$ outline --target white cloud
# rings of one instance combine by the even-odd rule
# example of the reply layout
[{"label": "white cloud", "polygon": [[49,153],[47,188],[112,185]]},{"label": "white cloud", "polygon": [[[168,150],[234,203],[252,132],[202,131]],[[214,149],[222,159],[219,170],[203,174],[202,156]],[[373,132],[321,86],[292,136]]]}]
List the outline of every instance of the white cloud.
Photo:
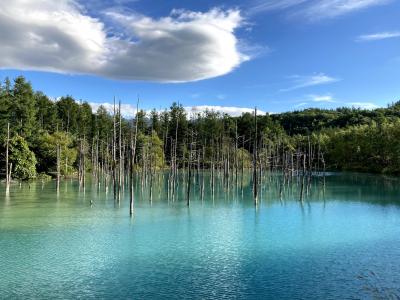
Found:
[{"label": "white cloud", "polygon": [[387,4],[393,0],[320,0],[318,1],[314,1],[315,3],[304,9],[302,13],[310,20],[316,20],[326,18],[331,18],[336,17],[375,6]]},{"label": "white cloud", "polygon": [[[219,106],[205,105],[198,106],[186,106],[184,107],[189,119],[190,115],[195,115],[199,113],[203,113],[207,111],[212,111],[221,113],[225,113],[232,116],[240,116],[244,113],[248,112],[249,113],[254,113],[254,108],[234,107]],[[136,114],[136,106],[129,104],[121,104],[121,111],[123,116],[127,118],[133,118]],[[96,112],[101,105],[111,114],[113,114],[114,104],[106,102],[102,103],[90,102],[91,107],[93,112]],[[261,110],[257,110],[257,115],[263,115],[267,113]],[[151,110],[145,110],[146,113],[149,114]],[[116,105],[116,109],[118,109],[118,102]],[[164,110],[159,110],[160,112]]]},{"label": "white cloud", "polygon": [[[135,116],[136,114],[136,106],[135,106],[128,104],[121,104],[121,115],[127,118],[131,118]],[[100,103],[90,102],[90,106],[92,107],[92,111],[95,113],[98,109],[101,105],[102,106],[111,114],[113,114],[114,110],[114,104],[105,102],[104,103]],[[116,110],[118,110],[118,103],[116,103]]]},{"label": "white cloud", "polygon": [[293,82],[293,86],[280,90],[283,92],[290,91],[302,88],[313,86],[326,84],[333,83],[339,81],[339,79],[327,75],[323,73],[320,73],[309,76],[302,76],[296,75],[289,77],[291,78]]},{"label": "white cloud", "polygon": [[379,107],[375,104],[370,102],[350,102],[352,103],[347,103],[347,105],[356,108],[365,109],[370,110],[378,108]]},{"label": "white cloud", "polygon": [[[127,80],[147,80],[165,82],[181,82],[201,80],[226,74],[250,58],[239,50],[239,43],[234,31],[243,24],[243,20],[238,10],[227,10],[213,9],[205,13],[176,10],[166,17],[155,19],[134,13],[129,13],[118,11],[107,11],[103,16],[112,27],[106,27],[104,20],[87,15],[85,9],[73,0],[16,0],[10,1],[0,0],[0,34],[2,46],[0,48],[0,68],[26,69],[78,74],[89,74]],[[114,32],[112,29],[118,28],[118,32]]]},{"label": "white cloud", "polygon": [[2,46],[0,48],[0,67],[5,68],[28,69],[77,73],[92,73],[106,64],[106,48],[107,40],[103,24],[96,19],[81,14],[79,6],[72,1],[26,0],[18,0],[10,1],[0,0],[0,34]]},{"label": "white cloud", "polygon": [[256,0],[258,1],[254,1],[252,5],[248,11],[251,14],[255,14],[265,12],[267,11],[282,10],[294,7],[300,5],[300,4],[308,2],[310,0],[272,0],[268,1],[262,0]]},{"label": "white cloud", "polygon": [[371,34],[361,35],[355,40],[360,41],[373,41],[386,39],[393,38],[399,38],[400,36],[400,31],[396,31],[392,32],[382,32]]},{"label": "white cloud", "polygon": [[250,14],[260,13],[262,12],[278,10],[290,10],[293,15],[303,16],[311,20],[316,20],[336,17],[371,7],[381,5],[388,4],[394,0],[255,0],[249,10]]},{"label": "white cloud", "polygon": [[300,103],[293,106],[296,108],[302,107],[307,105],[309,103],[304,102],[302,103]]},{"label": "white cloud", "polygon": [[309,98],[314,102],[327,102],[332,103],[336,102],[333,98],[333,96],[328,94],[329,95],[309,95]]},{"label": "white cloud", "polygon": [[[184,107],[184,108],[189,115],[191,114],[195,114],[202,113],[206,111],[212,111],[227,114],[233,116],[240,116],[244,113],[254,113],[254,108],[234,107],[220,106],[216,106],[202,105],[200,106],[190,106]],[[266,114],[266,112],[261,110],[257,110],[257,115],[262,115]]]}]

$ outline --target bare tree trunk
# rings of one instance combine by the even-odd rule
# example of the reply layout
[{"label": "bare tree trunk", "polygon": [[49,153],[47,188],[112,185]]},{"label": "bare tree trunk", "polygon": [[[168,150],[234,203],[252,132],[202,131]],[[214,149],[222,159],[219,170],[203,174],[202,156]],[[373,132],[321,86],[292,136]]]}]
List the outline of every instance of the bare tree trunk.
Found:
[{"label": "bare tree trunk", "polygon": [[9,150],[10,132],[10,123],[8,123],[7,126],[7,132],[6,149],[6,193],[10,192],[9,191],[11,178],[11,166],[9,169]]},{"label": "bare tree trunk", "polygon": [[60,182],[60,178],[61,174],[60,175],[61,167],[61,147],[57,142],[57,191],[59,191]]},{"label": "bare tree trunk", "polygon": [[95,160],[96,164],[96,175],[97,185],[99,189],[100,187],[100,171],[99,154],[99,132],[97,133],[96,146],[96,156]]},{"label": "bare tree trunk", "polygon": [[80,187],[85,188],[85,135],[80,141],[80,153],[79,158],[80,156],[79,163],[79,177]]},{"label": "bare tree trunk", "polygon": [[149,193],[150,201],[151,202],[152,202],[153,194],[153,156],[153,124],[151,127],[151,133],[150,137],[151,141],[150,140],[149,155],[149,161],[150,179],[150,184],[149,188],[150,194]]},{"label": "bare tree trunk", "polygon": [[[215,185],[215,159],[215,155],[214,151],[212,151],[211,166],[211,190],[213,199],[214,199]],[[214,139],[212,139],[212,150],[214,150]]]},{"label": "bare tree trunk", "polygon": [[191,205],[190,204],[190,200],[191,184],[192,167],[191,166],[192,148],[193,146],[193,129],[191,133],[191,138],[189,154],[188,161],[188,173],[187,190],[187,206]]},{"label": "bare tree trunk", "polygon": [[303,201],[304,192],[304,188],[306,172],[306,154],[303,154],[302,171],[302,179],[301,186],[300,197],[300,201]]},{"label": "bare tree trunk", "polygon": [[257,148],[258,147],[257,142],[257,134],[258,136],[257,127],[257,108],[255,108],[254,113],[255,131],[254,140],[253,159],[253,193],[255,204],[256,205],[258,205],[258,187],[257,168],[257,161],[258,157]]},{"label": "bare tree trunk", "polygon": [[113,117],[113,134],[112,153],[113,156],[112,161],[112,170],[113,182],[113,186],[114,200],[116,200],[117,196],[117,192],[116,165],[116,113],[115,100],[115,96],[114,98]]},{"label": "bare tree trunk", "polygon": [[176,116],[176,120],[175,135],[175,141],[174,154],[174,158],[173,183],[173,201],[175,198],[176,190],[177,172],[177,155],[178,137],[178,125],[179,127],[178,118],[180,116]]},{"label": "bare tree trunk", "polygon": [[201,178],[202,176],[201,191],[201,199],[203,202],[204,196],[205,179],[204,169],[205,171],[205,153],[206,145],[204,145],[202,151],[202,165],[203,167],[202,174]]},{"label": "bare tree trunk", "polygon": [[243,136],[242,146],[241,159],[241,193],[243,197],[243,192],[244,170],[244,158],[245,142],[245,137]]},{"label": "bare tree trunk", "polygon": [[119,101],[119,109],[118,107],[119,115],[119,166],[118,185],[118,200],[119,202],[121,198],[122,180],[123,170],[123,166],[122,161],[123,163],[122,150],[122,126],[121,107],[121,101]]},{"label": "bare tree trunk", "polygon": [[130,170],[130,176],[129,174],[130,180],[130,184],[129,182],[130,188],[130,213],[131,217],[133,215],[134,205],[134,190],[133,186],[134,186],[133,178],[135,159],[137,140],[138,125],[137,118],[138,114],[139,98],[137,101],[136,111],[135,124],[134,140],[131,139],[131,149]]},{"label": "bare tree trunk", "polygon": [[236,189],[238,186],[238,133],[237,120],[235,123],[235,152],[234,159],[235,177],[235,181]]}]

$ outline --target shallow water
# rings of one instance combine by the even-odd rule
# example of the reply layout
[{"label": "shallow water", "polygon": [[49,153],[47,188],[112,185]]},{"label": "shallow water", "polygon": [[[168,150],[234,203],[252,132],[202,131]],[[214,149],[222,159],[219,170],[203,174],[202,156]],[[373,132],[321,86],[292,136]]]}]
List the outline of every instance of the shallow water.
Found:
[{"label": "shallow water", "polygon": [[88,181],[85,190],[79,189],[77,181],[63,181],[57,195],[55,182],[14,185],[6,197],[4,186],[0,186],[0,298],[43,298],[47,299],[84,298],[120,298],[143,299],[187,298],[310,299],[400,299],[400,181],[395,178],[357,174],[332,174],[326,178],[325,188],[315,180],[309,193],[303,202],[299,202],[299,187],[296,182],[283,190],[282,200],[279,196],[279,177],[272,177],[265,180],[259,199],[259,205],[255,209],[249,178],[245,177],[243,193],[240,188],[226,189],[218,183],[213,198],[207,176],[205,180],[205,197],[201,199],[198,185],[200,176],[195,183],[190,208],[186,206],[184,185],[179,186],[177,200],[167,199],[166,178],[158,177],[154,180],[153,199],[150,203],[148,188],[142,190],[138,181],[136,189],[134,218],[129,217],[128,190],[123,191],[120,203],[114,201],[111,188],[107,194],[103,185],[99,187]]}]

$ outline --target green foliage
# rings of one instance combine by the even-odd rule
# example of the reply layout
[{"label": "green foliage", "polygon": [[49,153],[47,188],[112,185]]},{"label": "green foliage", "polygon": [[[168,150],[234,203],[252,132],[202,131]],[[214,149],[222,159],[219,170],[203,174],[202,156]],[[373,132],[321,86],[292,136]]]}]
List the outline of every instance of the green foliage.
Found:
[{"label": "green foliage", "polygon": [[[178,104],[174,102],[170,108],[169,115],[169,135],[174,141],[177,136],[177,141],[178,145],[177,150],[177,157],[183,157],[185,152],[186,146],[185,148],[186,143],[188,128],[188,122],[186,113],[182,105]],[[168,152],[170,149],[169,145],[166,148]],[[173,140],[168,140],[171,141]]]},{"label": "green foliage", "polygon": [[20,135],[26,138],[30,137],[34,130],[36,125],[36,111],[34,93],[30,83],[26,81],[24,77],[17,77],[14,82],[14,85],[12,93],[13,95],[10,102],[10,120],[14,127],[15,131]]},{"label": "green foliage", "polygon": [[18,135],[16,135],[10,139],[9,150],[9,162],[12,163],[12,176],[17,179],[26,180],[32,179],[36,177],[36,163],[37,163],[35,154],[30,150],[26,141],[24,138]]},{"label": "green foliage", "polygon": [[[256,138],[259,146],[258,156],[265,161],[271,156],[272,150],[295,153],[305,149],[310,145],[316,149],[322,150],[327,168],[335,170],[353,170],[400,174],[400,100],[385,108],[366,110],[350,108],[326,109],[312,109],[276,114],[257,115],[257,136],[255,136],[255,119],[253,113],[245,113],[238,117],[211,111],[188,116],[182,104],[173,103],[169,109],[162,112],[152,111],[148,114],[141,109],[134,120],[121,119],[122,137],[121,144],[126,159],[136,123],[138,127],[138,139],[135,160],[138,168],[150,160],[154,168],[160,169],[172,161],[176,145],[177,165],[182,166],[188,159],[190,142],[196,155],[202,154],[205,149],[205,167],[210,167],[212,161],[226,157],[243,159],[246,167],[250,167]],[[41,92],[35,92],[29,82],[22,77],[18,77],[13,82],[7,79],[0,85],[0,139],[4,141],[7,133],[7,124],[10,123],[10,136],[13,142],[15,174],[21,179],[28,179],[34,177],[37,157],[37,170],[42,173],[56,172],[57,145],[61,145],[61,170],[63,174],[71,174],[75,172],[79,142],[84,139],[85,170],[96,170],[90,164],[97,154],[98,162],[108,167],[112,165],[112,145],[114,141],[119,151],[119,111],[116,112],[117,128],[117,138],[113,139],[114,117],[101,105],[95,114],[87,102],[79,103],[69,95],[54,102]],[[0,157],[1,169],[4,169],[5,157],[5,146],[0,144]]]},{"label": "green foliage", "polygon": [[141,133],[138,136],[138,157],[140,158],[139,165],[143,165],[144,161],[150,161],[153,169],[159,170],[165,167],[164,153],[163,148],[163,143],[161,139],[157,135],[155,131],[153,131],[152,135],[148,136]]},{"label": "green foliage", "polygon": [[74,173],[74,165],[76,161],[77,157],[77,152],[72,135],[70,133],[62,132],[56,132],[52,134],[45,132],[40,137],[37,141],[37,144],[35,150],[38,155],[38,169],[40,172],[47,171],[51,171],[55,172],[57,164],[57,145],[60,145],[61,149],[60,162],[61,160],[61,173],[64,175],[68,175]]},{"label": "green foliage", "polygon": [[348,170],[368,171],[388,173],[400,173],[400,119],[393,123],[386,123],[378,124],[374,122],[370,125],[351,126],[345,129],[335,130],[330,130],[326,132],[328,137],[327,142],[327,158],[333,168]]},{"label": "green foliage", "polygon": [[37,124],[36,119],[36,111],[37,113],[36,103],[33,90],[30,83],[26,81],[24,77],[20,76],[15,79],[13,86],[7,78],[3,87],[0,88],[0,133],[4,135],[7,127],[7,123],[12,124],[11,129],[12,132],[21,136],[29,140],[35,129]]},{"label": "green foliage", "polygon": [[252,165],[252,159],[251,155],[246,149],[240,148],[238,148],[236,153],[238,161],[238,166],[239,170],[243,165],[243,168],[250,168]]},{"label": "green foliage", "polygon": [[53,178],[51,176],[44,173],[41,173],[37,175],[36,178],[38,180],[45,181],[49,181]]},{"label": "green foliage", "polygon": [[113,120],[109,113],[107,111],[105,107],[101,105],[98,109],[94,117],[94,136],[98,136],[98,138],[105,141],[110,134],[112,130],[113,126]]},{"label": "green foliage", "polygon": [[58,130],[62,130],[74,134],[78,133],[79,129],[79,104],[70,96],[62,97],[62,98],[56,102],[56,106],[60,125]]},{"label": "green foliage", "polygon": [[56,130],[55,125],[57,122],[57,110],[55,104],[47,96],[40,92],[36,92],[35,95],[37,114],[37,119],[39,126],[39,130],[46,130],[50,132],[54,132]]},{"label": "green foliage", "polygon": [[79,107],[78,116],[78,123],[79,129],[77,133],[79,136],[83,137],[89,137],[91,134],[92,126],[92,122],[93,116],[91,107],[87,102],[83,102]]}]

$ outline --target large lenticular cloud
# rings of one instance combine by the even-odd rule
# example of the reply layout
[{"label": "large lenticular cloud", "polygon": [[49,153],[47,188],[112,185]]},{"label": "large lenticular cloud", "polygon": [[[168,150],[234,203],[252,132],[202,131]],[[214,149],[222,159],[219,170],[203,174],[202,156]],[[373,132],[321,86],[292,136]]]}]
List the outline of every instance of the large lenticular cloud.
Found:
[{"label": "large lenticular cloud", "polygon": [[223,11],[216,8],[204,13],[185,11],[173,11],[170,16],[156,19],[137,14],[129,14],[113,11],[106,12],[102,16],[117,25],[123,34],[109,32],[102,20],[84,14],[84,9],[73,0],[16,0],[10,1],[0,0],[2,7],[0,11],[0,68],[6,68],[49,71],[76,74],[89,74],[112,78],[128,80],[144,80],[166,82],[181,82],[201,80],[227,74],[249,58],[238,50],[238,42],[234,31],[241,25],[242,19],[238,10]]}]

